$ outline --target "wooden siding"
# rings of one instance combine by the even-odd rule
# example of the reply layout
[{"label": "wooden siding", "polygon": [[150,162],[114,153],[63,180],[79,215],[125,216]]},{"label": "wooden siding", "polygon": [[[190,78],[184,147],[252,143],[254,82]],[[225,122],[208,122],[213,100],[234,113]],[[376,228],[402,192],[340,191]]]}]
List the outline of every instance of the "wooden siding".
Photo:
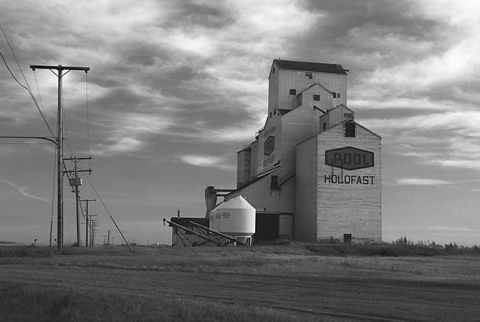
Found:
[{"label": "wooden siding", "polygon": [[279,86],[279,74],[280,76],[279,70],[277,66],[273,65],[273,68],[275,68],[275,73],[271,73],[269,79],[268,103],[268,108],[267,115],[269,115],[275,108],[279,108],[278,100]]},{"label": "wooden siding", "polygon": [[251,158],[251,148],[245,148],[237,153],[237,188],[238,188],[244,185],[250,180]]},{"label": "wooden siding", "polygon": [[226,200],[233,198],[240,195],[248,201],[257,211],[283,213],[294,213],[295,183],[293,178],[288,180],[278,189],[271,189],[271,175],[278,175],[277,171],[255,182],[226,196]]},{"label": "wooden siding", "polygon": [[322,113],[316,109],[306,106],[301,106],[296,109],[291,111],[283,116],[282,120],[281,161],[281,171],[280,176],[282,176],[294,169],[295,169],[295,162],[296,148],[297,144],[314,136],[319,133],[319,124],[318,119]]},{"label": "wooden siding", "polygon": [[255,178],[256,178],[257,174],[258,162],[258,140],[257,140],[251,144],[251,157],[250,174],[249,181]]},{"label": "wooden siding", "polygon": [[291,109],[295,96],[290,95],[290,89],[296,89],[298,94],[299,93],[313,84],[320,83],[332,92],[339,92],[341,97],[335,100],[334,105],[342,104],[346,105],[347,99],[347,75],[312,72],[312,78],[306,77],[306,71],[280,70],[278,73],[279,78],[278,83],[273,84],[271,79],[270,84],[276,87],[270,91],[270,95],[277,95],[278,98],[269,100],[272,104],[277,104],[277,106],[269,106],[269,110],[274,108]]},{"label": "wooden siding", "polygon": [[292,232],[293,234],[293,214],[280,214],[279,219],[279,235],[282,236],[288,236],[289,240],[293,238]]},{"label": "wooden siding", "polygon": [[[343,240],[343,234],[352,234],[352,241],[381,241],[382,235],[381,175],[381,139],[376,135],[360,126],[356,126],[356,137],[345,137],[342,123],[318,135],[318,151],[317,190],[318,194],[317,213],[317,240],[324,240],[332,239]],[[374,152],[374,167],[349,171],[325,165],[325,150],[340,148],[348,146]],[[337,184],[329,182],[324,177],[333,175],[340,176],[353,176],[365,178],[362,184]]]},{"label": "wooden siding", "polygon": [[293,239],[301,241],[316,241],[317,235],[317,205],[318,201],[317,190],[317,179],[318,145],[316,135],[313,138],[298,145],[296,151],[296,170],[295,179],[296,183],[295,204],[294,227],[294,234]]},{"label": "wooden siding", "polygon": [[[331,93],[326,90],[321,86],[319,84],[315,84],[315,85],[304,91],[302,97],[301,106],[306,107],[313,109],[315,106],[323,111],[326,111],[333,108],[333,98]],[[320,101],[313,101],[313,95],[320,95]],[[319,115],[320,116],[324,114],[321,111]]]}]

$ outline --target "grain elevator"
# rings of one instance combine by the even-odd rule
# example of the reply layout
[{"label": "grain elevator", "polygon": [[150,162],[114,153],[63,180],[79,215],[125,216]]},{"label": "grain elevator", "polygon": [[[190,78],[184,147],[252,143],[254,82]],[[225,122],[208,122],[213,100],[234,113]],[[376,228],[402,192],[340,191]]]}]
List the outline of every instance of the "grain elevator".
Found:
[{"label": "grain elevator", "polygon": [[256,209],[256,240],[290,239],[302,241],[369,242],[379,242],[382,238],[381,171],[381,137],[356,121],[354,111],[347,107],[347,70],[338,64],[312,63],[275,59],[270,67],[267,117],[264,126],[254,136],[254,141],[244,146],[237,154],[237,187],[224,196],[226,201],[241,195]]}]

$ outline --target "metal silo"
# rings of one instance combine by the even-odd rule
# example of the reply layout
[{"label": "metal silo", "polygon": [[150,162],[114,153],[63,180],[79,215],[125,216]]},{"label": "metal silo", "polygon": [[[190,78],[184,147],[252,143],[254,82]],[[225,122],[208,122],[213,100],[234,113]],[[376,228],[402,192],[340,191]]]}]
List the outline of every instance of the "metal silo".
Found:
[{"label": "metal silo", "polygon": [[[238,196],[223,203],[220,212],[220,225],[216,224],[219,231],[227,235],[237,237],[252,236],[255,232],[255,225],[256,211],[242,196]],[[218,211],[217,213],[217,219],[218,217]]]}]

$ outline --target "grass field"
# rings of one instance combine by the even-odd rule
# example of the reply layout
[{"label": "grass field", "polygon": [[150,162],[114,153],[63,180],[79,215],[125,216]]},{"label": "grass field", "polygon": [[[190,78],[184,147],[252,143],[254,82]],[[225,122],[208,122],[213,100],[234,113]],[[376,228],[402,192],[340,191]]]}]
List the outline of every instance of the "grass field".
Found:
[{"label": "grass field", "polygon": [[[416,245],[357,245],[292,243],[280,245],[270,245],[246,247],[136,247],[132,253],[125,247],[64,248],[64,255],[51,254],[47,247],[0,247],[0,270],[15,268],[25,270],[34,275],[36,271],[63,268],[71,272],[107,272],[114,275],[118,272],[129,272],[155,274],[167,273],[194,274],[201,276],[217,276],[243,278],[266,278],[294,279],[303,282],[324,282],[354,283],[367,280],[371,283],[411,283],[416,286],[448,288],[471,288],[473,292],[480,291],[480,254],[477,248],[448,250]],[[68,278],[60,287],[36,283],[5,278],[0,280],[0,321],[253,321],[340,321],[351,320],[345,317],[322,317],[256,305],[243,305],[234,301],[228,304],[193,298],[151,296],[141,293],[115,292],[95,287],[83,288],[68,284]]]}]

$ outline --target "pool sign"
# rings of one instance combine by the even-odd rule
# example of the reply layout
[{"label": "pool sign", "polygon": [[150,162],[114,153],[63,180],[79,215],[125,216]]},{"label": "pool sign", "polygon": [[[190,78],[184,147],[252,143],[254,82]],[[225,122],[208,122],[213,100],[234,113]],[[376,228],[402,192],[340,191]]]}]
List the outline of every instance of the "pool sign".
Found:
[{"label": "pool sign", "polygon": [[325,151],[325,164],[338,168],[349,170],[354,170],[366,168],[374,166],[374,153],[369,151],[364,150],[349,146],[347,147],[339,148]]},{"label": "pool sign", "polygon": [[265,140],[264,145],[264,154],[268,156],[274,151],[275,147],[275,138],[274,136],[270,136]]}]

